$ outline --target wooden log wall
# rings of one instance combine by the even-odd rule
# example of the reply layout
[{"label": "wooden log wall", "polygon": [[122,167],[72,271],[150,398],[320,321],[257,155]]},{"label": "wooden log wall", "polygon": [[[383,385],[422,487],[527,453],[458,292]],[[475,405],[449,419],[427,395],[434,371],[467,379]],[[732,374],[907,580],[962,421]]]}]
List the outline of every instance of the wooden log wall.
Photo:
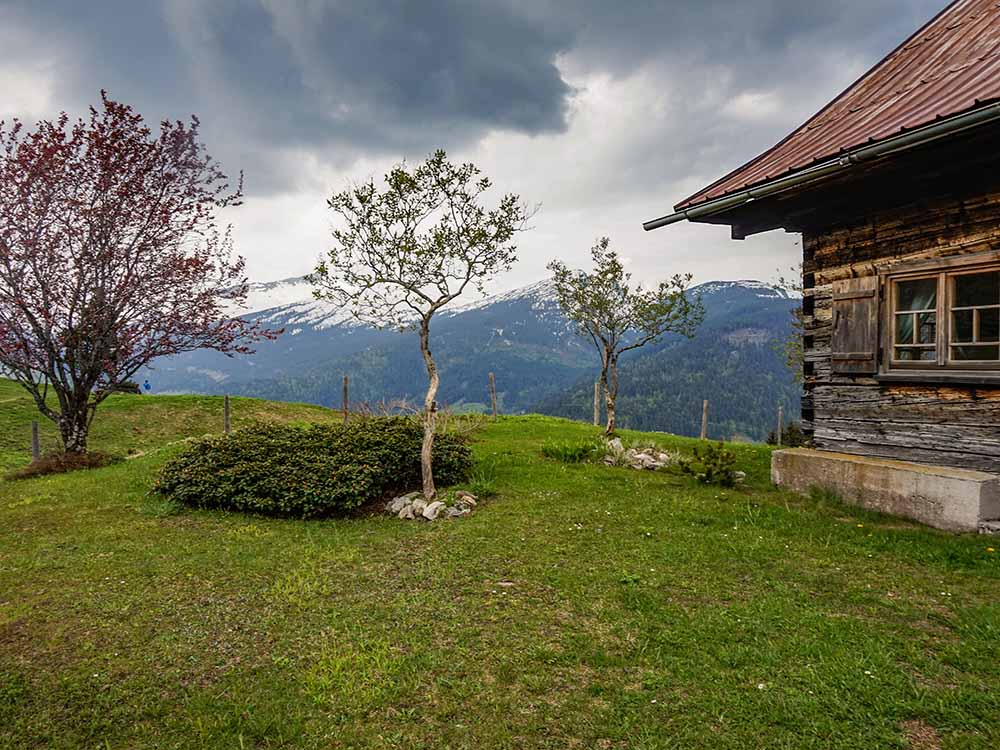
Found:
[{"label": "wooden log wall", "polygon": [[819,449],[995,472],[1000,472],[1000,387],[928,384],[884,384],[871,377],[835,374],[831,368],[832,281],[877,274],[876,264],[961,255],[1000,249],[1000,190],[968,198],[945,199],[888,211],[820,231],[803,231],[803,267],[805,328],[803,426]]}]

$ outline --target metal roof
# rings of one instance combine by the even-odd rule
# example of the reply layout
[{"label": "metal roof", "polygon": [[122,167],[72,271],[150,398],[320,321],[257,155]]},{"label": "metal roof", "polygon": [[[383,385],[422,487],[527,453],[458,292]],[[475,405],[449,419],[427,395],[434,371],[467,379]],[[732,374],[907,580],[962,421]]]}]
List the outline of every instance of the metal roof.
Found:
[{"label": "metal roof", "polygon": [[849,151],[1000,100],[1000,0],[956,0],[792,134],[766,152],[675,206],[680,211],[755,185],[763,184]]}]

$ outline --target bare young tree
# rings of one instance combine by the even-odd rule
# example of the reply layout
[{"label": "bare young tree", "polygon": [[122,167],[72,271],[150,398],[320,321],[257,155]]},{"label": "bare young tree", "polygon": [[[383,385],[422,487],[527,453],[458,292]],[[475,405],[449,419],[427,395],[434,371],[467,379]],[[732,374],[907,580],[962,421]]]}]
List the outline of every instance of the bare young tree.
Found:
[{"label": "bare young tree", "polygon": [[630,286],[631,274],[626,272],[616,253],[609,249],[609,238],[600,239],[591,251],[594,268],[592,273],[570,270],[560,261],[552,261],[548,267],[553,274],[557,299],[564,313],[577,328],[579,333],[590,338],[601,357],[601,382],[606,404],[607,418],[605,434],[611,436],[616,428],[616,401],[618,390],[618,361],[623,353],[656,341],[669,332],[692,337],[704,314],[701,299],[688,293],[692,275],[676,275],[651,290]]},{"label": "bare young tree", "polygon": [[333,231],[334,245],[310,276],[316,298],[347,306],[357,320],[374,326],[417,330],[428,379],[423,411],[424,433],[421,456],[423,495],[429,500],[436,495],[432,470],[432,458],[440,377],[430,347],[430,322],[437,312],[471,288],[483,293],[483,284],[510,268],[516,259],[515,234],[525,229],[530,213],[516,194],[503,195],[493,209],[483,206],[483,198],[491,183],[474,164],[451,164],[440,149],[415,169],[399,163],[386,175],[384,188],[369,180],[334,194],[327,203],[339,216],[343,225]]},{"label": "bare young tree", "polygon": [[[790,311],[791,318],[790,331],[786,337],[777,341],[775,346],[776,350],[782,357],[787,368],[791,371],[794,381],[800,384],[804,382],[803,366],[804,362],[804,352],[803,339],[805,324],[802,303]],[[802,297],[803,290],[802,279],[802,263],[791,269],[795,275],[791,277],[780,276],[775,286],[792,296]]]},{"label": "bare young tree", "polygon": [[65,452],[85,453],[89,429],[97,407],[115,388],[158,357],[204,348],[228,353],[249,351],[249,342],[276,334],[255,323],[232,318],[225,307],[244,298],[247,288],[242,259],[232,256],[229,230],[217,227],[216,211],[240,203],[241,186],[232,187],[199,140],[199,122],[163,122],[154,133],[133,109],[102,94],[102,107],[90,109],[89,118],[72,121],[65,113],[54,121],[41,121],[31,133],[17,120],[7,128],[0,122],[0,368],[29,391],[41,413],[58,425]]}]

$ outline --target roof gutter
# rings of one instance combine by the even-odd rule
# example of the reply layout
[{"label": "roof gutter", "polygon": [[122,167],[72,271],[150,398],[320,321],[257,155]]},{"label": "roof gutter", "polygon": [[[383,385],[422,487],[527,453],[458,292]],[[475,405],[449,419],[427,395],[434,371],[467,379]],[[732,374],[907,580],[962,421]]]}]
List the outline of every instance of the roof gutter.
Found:
[{"label": "roof gutter", "polygon": [[988,106],[907,132],[876,144],[862,147],[796,173],[767,182],[761,185],[718,198],[644,223],[643,230],[650,231],[686,219],[694,221],[789,189],[819,179],[848,168],[854,164],[916,147],[979,125],[1000,119],[1000,101]]}]

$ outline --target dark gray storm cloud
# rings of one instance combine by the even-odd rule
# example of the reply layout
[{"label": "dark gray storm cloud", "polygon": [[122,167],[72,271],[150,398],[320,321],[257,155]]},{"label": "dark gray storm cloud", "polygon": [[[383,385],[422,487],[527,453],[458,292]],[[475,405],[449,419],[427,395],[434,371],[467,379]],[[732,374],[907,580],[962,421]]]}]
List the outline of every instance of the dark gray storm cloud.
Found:
[{"label": "dark gray storm cloud", "polygon": [[[363,154],[418,155],[440,144],[454,149],[496,129],[534,134],[560,132],[566,129],[573,88],[556,65],[560,55],[572,55],[579,69],[624,76],[642,65],[661,64],[672,85],[691,90],[689,109],[678,106],[678,119],[698,115],[698,91],[723,75],[733,90],[777,85],[792,93],[805,87],[832,53],[876,58],[936,9],[937,0],[841,0],[837,3],[790,0],[710,0],[706,2],[607,2],[600,0],[468,2],[463,0],[287,2],[283,0],[185,0],[90,2],[51,0],[10,3],[8,18],[58,55],[57,100],[69,109],[95,100],[101,87],[153,117],[199,113],[221,156],[240,160],[253,175],[250,190],[280,189],[296,179],[288,152],[311,151],[322,161],[345,164]],[[679,142],[691,148],[711,124],[692,121]]]},{"label": "dark gray storm cloud", "polygon": [[323,198],[346,181],[379,173],[394,160],[421,158],[437,146],[476,161],[501,185],[543,205],[522,245],[521,263],[505,285],[537,281],[552,255],[583,263],[594,238],[611,233],[641,273],[657,275],[690,269],[702,278],[762,277],[795,261],[794,239],[768,236],[735,247],[718,228],[685,225],[647,235],[639,222],[670,211],[672,204],[774,144],[942,8],[943,0],[492,0],[0,0],[0,118],[54,116],[61,108],[76,114],[97,101],[102,87],[152,120],[199,115],[210,151],[230,171],[245,170],[248,201],[235,219],[240,248],[258,279],[305,273],[328,241],[329,217]]}]

